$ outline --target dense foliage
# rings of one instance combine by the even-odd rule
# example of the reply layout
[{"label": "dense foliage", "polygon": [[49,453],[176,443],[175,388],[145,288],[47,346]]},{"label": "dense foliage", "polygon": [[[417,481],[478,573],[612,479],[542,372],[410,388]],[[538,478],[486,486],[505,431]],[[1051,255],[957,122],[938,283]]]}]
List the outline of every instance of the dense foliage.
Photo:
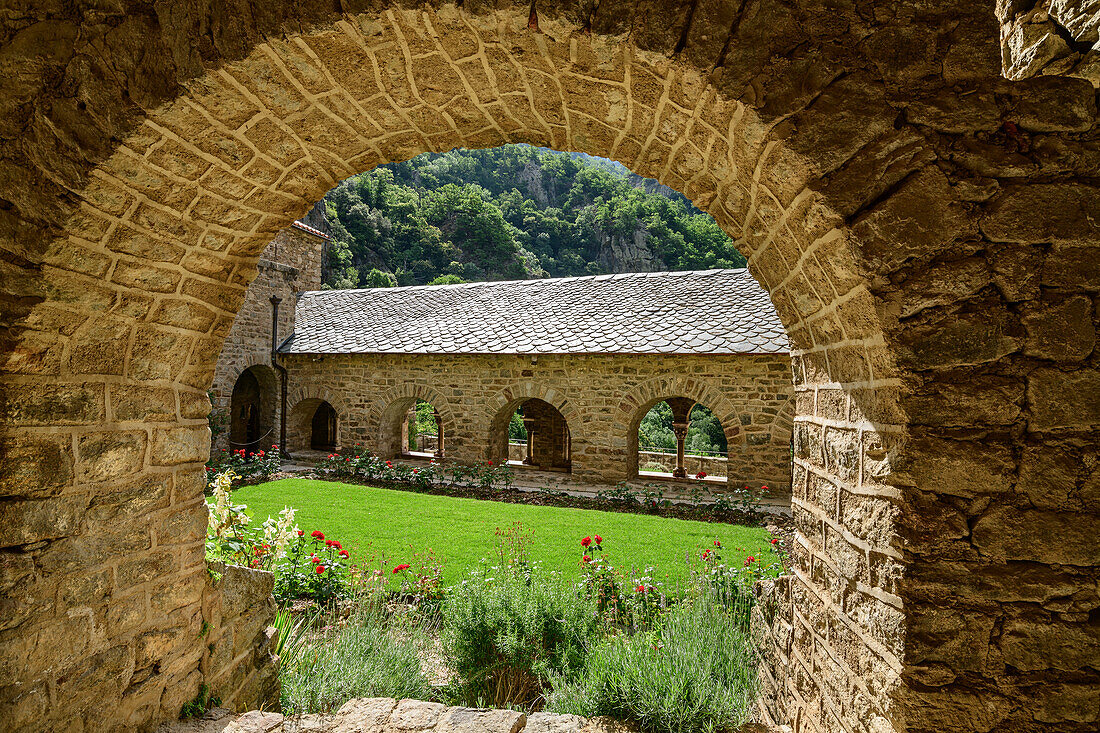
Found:
[{"label": "dense foliage", "polygon": [[[724,453],[727,449],[727,443],[722,425],[712,411],[702,405],[696,404],[690,413],[688,433],[685,442],[686,451],[690,454],[701,454]],[[672,426],[673,422],[672,411],[667,402],[662,401],[653,406],[642,420],[639,429],[639,449],[653,449],[674,452],[676,448],[676,441]]]},{"label": "dense foliage", "polygon": [[741,267],[746,261],[711,216],[698,211],[684,196],[627,172],[622,166],[599,158],[554,152],[523,145],[511,145],[485,150],[456,150],[441,154],[426,154],[405,162],[383,166],[344,181],[324,197],[334,239],[325,261],[324,281],[327,287],[347,288],[584,275],[643,270],[676,270]]}]

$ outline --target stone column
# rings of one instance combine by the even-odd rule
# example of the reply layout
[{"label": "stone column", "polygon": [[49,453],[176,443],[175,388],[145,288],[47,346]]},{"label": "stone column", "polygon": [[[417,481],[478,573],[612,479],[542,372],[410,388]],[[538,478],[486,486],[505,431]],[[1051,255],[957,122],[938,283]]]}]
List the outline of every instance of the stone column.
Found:
[{"label": "stone column", "polygon": [[527,433],[526,454],[523,464],[528,465],[534,465],[534,445],[536,420],[533,418],[523,417],[523,423]]},{"label": "stone column", "polygon": [[678,478],[686,478],[687,474],[685,464],[685,442],[688,429],[690,423],[684,422],[673,422],[673,430],[676,440],[676,465],[672,473],[673,477]]},{"label": "stone column", "polygon": [[690,420],[690,413],[695,403],[690,398],[677,397],[666,400],[671,409],[673,420],[673,430],[676,440],[676,465],[672,474],[674,478],[687,478],[685,463],[685,442]]},{"label": "stone column", "polygon": [[445,454],[444,451],[444,429],[441,416],[437,409],[433,409],[433,416],[437,429],[437,446],[435,452],[435,457],[438,459],[443,459]]}]

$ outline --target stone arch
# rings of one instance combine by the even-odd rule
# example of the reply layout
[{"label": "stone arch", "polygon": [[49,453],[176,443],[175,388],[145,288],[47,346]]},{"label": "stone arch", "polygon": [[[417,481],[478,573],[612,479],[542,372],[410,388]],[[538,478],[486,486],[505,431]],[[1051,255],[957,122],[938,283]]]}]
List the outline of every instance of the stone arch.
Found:
[{"label": "stone arch", "polygon": [[317,409],[322,405],[329,405],[335,412],[335,432],[333,445],[338,447],[344,439],[346,424],[352,414],[347,404],[338,393],[322,385],[308,383],[288,389],[287,428],[287,449],[291,454],[314,449],[312,437],[313,431],[312,421]]},{"label": "stone arch", "polygon": [[[1096,186],[1085,134],[1096,124],[1095,91],[1087,80],[1045,79],[1003,83],[991,2],[930,4],[902,13],[772,2],[743,15],[731,4],[426,3],[413,9],[382,1],[364,13],[338,13],[331,4],[272,1],[256,16],[210,8],[168,14],[162,5],[58,18],[27,12],[3,36],[15,84],[4,86],[2,315],[3,421],[7,546],[25,548],[39,571],[0,642],[15,660],[2,710],[60,728],[76,717],[93,729],[124,715],[137,727],[175,716],[203,678],[192,634],[166,634],[155,662],[136,670],[130,663],[144,633],[175,632],[202,614],[201,536],[180,528],[171,564],[151,581],[115,571],[125,540],[106,512],[86,509],[124,501],[141,522],[159,526],[165,514],[202,519],[201,466],[209,450],[206,394],[216,356],[265,243],[344,176],[423,152],[521,141],[607,156],[681,191],[741,240],[751,271],[770,293],[791,340],[796,390],[816,406],[795,420],[795,515],[804,552],[789,594],[776,591],[790,620],[764,668],[766,714],[808,729],[888,729],[909,719],[926,729],[1033,726],[1030,690],[1057,680],[1065,662],[1043,652],[1088,632],[1080,614],[1032,620],[1045,595],[1023,598],[999,581],[1023,562],[1084,568],[1066,584],[1094,594],[1095,532],[1086,530],[1050,549],[1042,539],[1052,528],[1097,526],[1097,507],[1078,498],[1040,508],[1011,493],[1029,491],[1021,454],[1043,464],[1060,456],[1082,475],[1097,447],[1095,315]],[[174,606],[103,634],[88,632],[81,650],[23,650],[68,622],[57,585],[86,577],[111,577],[111,596],[156,598]],[[120,671],[90,691],[44,693],[107,661]],[[1002,628],[1001,636],[975,632],[973,654],[936,643],[955,628]],[[161,485],[168,507],[146,508],[119,483]],[[990,601],[943,610],[942,579]],[[1069,313],[1081,327],[1061,342],[1043,326]],[[978,711],[966,702],[992,689],[1010,703]],[[1062,723],[1074,714],[1054,699],[1034,714]],[[1071,672],[1095,687],[1097,670],[1075,662]],[[248,699],[243,688],[221,692],[228,705]],[[1006,665],[973,666],[984,651]]]},{"label": "stone arch", "polygon": [[770,432],[771,440],[772,444],[787,445],[791,442],[794,428],[793,424],[795,412],[795,398],[790,396],[773,419]]},{"label": "stone arch", "polygon": [[403,452],[401,423],[408,410],[421,400],[429,403],[439,412],[444,433],[448,441],[452,440],[456,432],[457,423],[454,412],[447,397],[438,390],[425,384],[407,382],[392,388],[377,397],[373,402],[368,414],[367,425],[367,434],[374,437],[377,454],[385,458],[392,458]]},{"label": "stone arch", "polygon": [[[278,378],[270,365],[258,362],[238,371],[234,379],[229,401],[228,447],[232,450],[243,449],[250,451],[269,448],[279,440],[278,418],[278,407],[279,389]],[[255,384],[256,395],[244,395],[245,381],[251,379]]]},{"label": "stone arch", "polygon": [[479,433],[487,436],[488,442],[486,453],[487,459],[499,463],[508,461],[508,423],[518,407],[528,400],[539,400],[546,403],[559,412],[564,419],[570,433],[573,453],[580,452],[585,444],[585,438],[581,416],[578,410],[572,406],[565,396],[558,388],[534,381],[524,381],[502,389],[486,401],[486,408],[481,423],[484,427]]},{"label": "stone arch", "polygon": [[721,392],[717,386],[696,378],[680,375],[675,375],[649,380],[638,385],[620,399],[614,425],[623,432],[617,439],[619,443],[628,447],[625,480],[633,479],[638,475],[639,459],[638,432],[641,421],[652,407],[663,400],[674,397],[686,397],[710,409],[721,424],[727,441],[728,450],[732,451],[746,442],[740,427],[740,416],[736,408]]}]

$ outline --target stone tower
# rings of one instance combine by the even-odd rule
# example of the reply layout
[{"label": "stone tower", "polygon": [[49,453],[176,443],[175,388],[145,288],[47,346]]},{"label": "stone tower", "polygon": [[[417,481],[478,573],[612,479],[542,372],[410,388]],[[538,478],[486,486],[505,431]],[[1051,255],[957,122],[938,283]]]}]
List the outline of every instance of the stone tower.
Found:
[{"label": "stone tower", "polygon": [[[306,216],[279,232],[263,251],[257,264],[255,278],[248,287],[244,301],[233,322],[217,362],[210,394],[212,406],[211,420],[214,451],[244,449],[251,451],[268,448],[280,442],[280,376],[272,358],[272,350],[293,331],[295,303],[299,293],[320,288],[323,250],[330,237],[321,201]],[[278,299],[277,327],[273,330],[275,311],[274,297]]]}]

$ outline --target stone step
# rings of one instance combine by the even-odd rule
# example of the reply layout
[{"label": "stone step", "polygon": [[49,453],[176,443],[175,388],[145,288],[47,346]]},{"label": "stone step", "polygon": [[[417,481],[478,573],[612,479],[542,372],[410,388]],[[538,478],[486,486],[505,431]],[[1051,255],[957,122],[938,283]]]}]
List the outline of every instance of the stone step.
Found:
[{"label": "stone step", "polygon": [[[161,727],[158,733],[636,733],[636,727],[607,717],[588,718],[539,712],[528,715],[513,710],[450,707],[437,703],[406,699],[401,701],[390,698],[358,698],[349,701],[333,714],[316,714],[285,717],[277,713],[253,711],[238,715],[223,709],[210,710],[202,719],[182,721]],[[749,722],[738,733],[789,733],[789,727],[769,727]]]}]

